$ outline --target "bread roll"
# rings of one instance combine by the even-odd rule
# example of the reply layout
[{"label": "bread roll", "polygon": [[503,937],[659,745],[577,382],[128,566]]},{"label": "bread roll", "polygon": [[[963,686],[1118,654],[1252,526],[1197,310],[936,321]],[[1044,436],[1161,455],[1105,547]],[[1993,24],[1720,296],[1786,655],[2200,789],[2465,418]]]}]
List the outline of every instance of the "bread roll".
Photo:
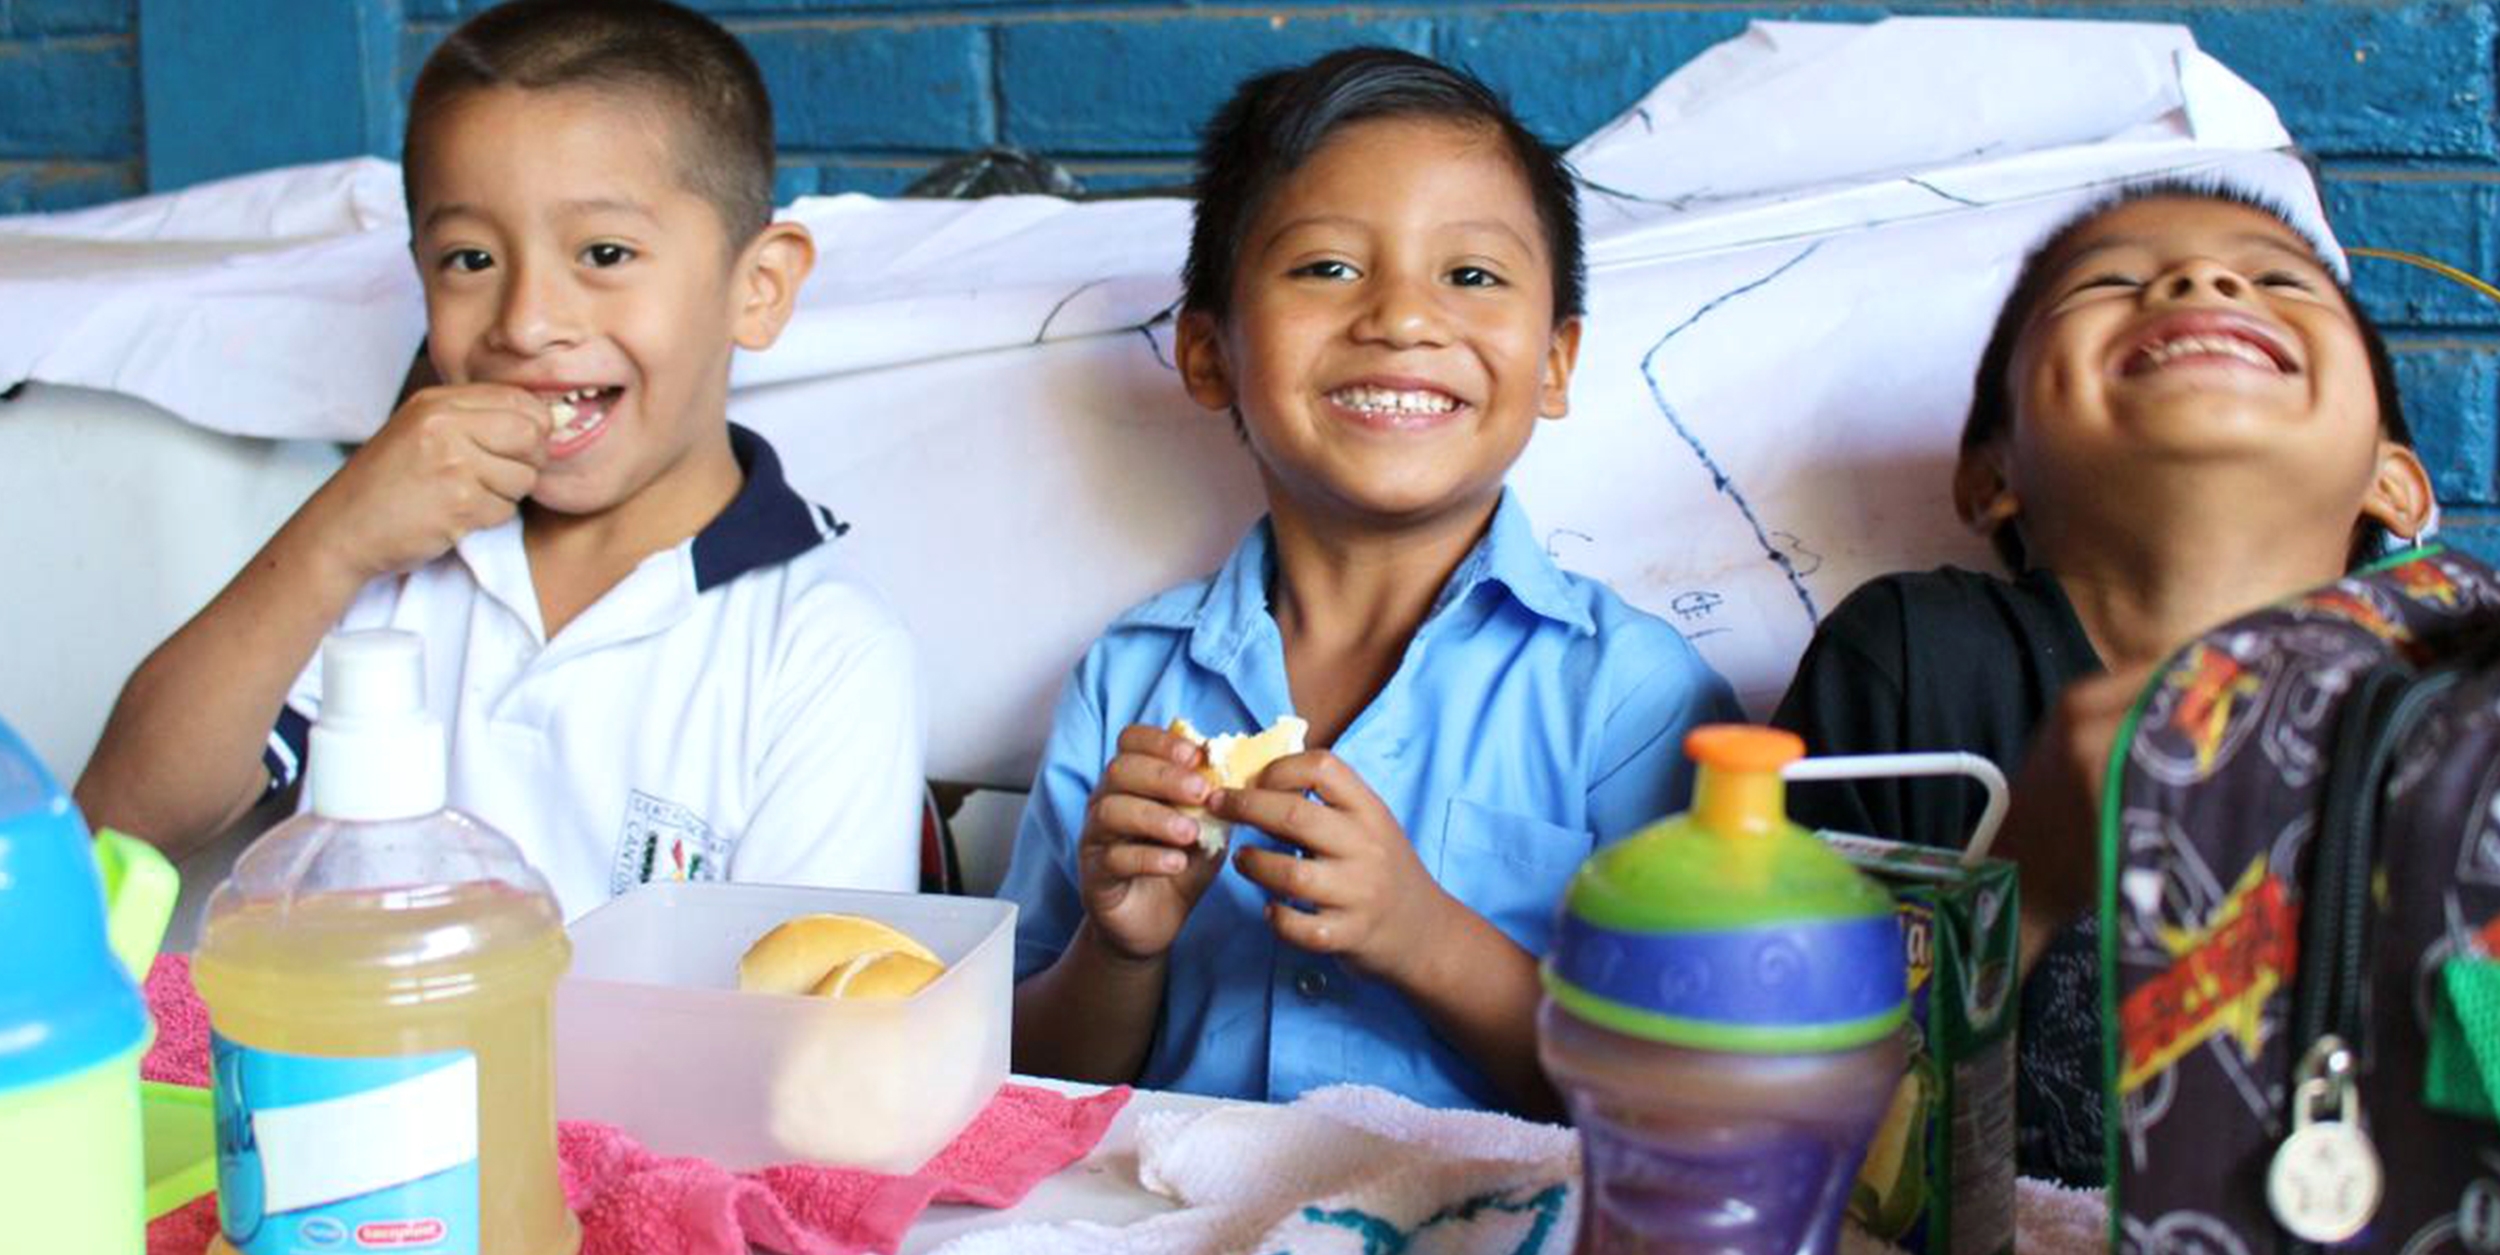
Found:
[{"label": "bread roll", "polygon": [[[1228,733],[1206,738],[1184,718],[1175,718],[1169,726],[1170,732],[1204,748],[1205,763],[1197,770],[1217,788],[1244,788],[1253,786],[1262,772],[1275,760],[1303,752],[1309,725],[1297,716],[1284,715],[1262,732],[1248,735]],[[1210,856],[1222,854],[1226,846],[1231,824],[1213,817],[1203,807],[1191,806],[1180,809],[1199,823],[1198,847]]]},{"label": "bread roll", "polygon": [[915,958],[940,971],[944,967],[935,954],[913,938],[881,922],[856,915],[818,914],[795,917],[772,929],[749,947],[739,962],[738,987],[741,991],[802,995],[810,993],[836,969],[861,956],[891,952]]},{"label": "bread roll", "polygon": [[856,999],[901,999],[918,992],[944,971],[943,965],[925,957],[897,950],[863,953],[829,971],[809,992],[815,996]]}]

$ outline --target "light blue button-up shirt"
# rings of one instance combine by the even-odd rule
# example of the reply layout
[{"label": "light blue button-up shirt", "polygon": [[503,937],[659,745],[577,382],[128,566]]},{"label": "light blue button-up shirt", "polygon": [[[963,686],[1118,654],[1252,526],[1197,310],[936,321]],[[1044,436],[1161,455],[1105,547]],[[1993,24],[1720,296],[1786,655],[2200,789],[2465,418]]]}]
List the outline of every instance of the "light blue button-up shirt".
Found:
[{"label": "light blue button-up shirt", "polygon": [[[1691,726],[1741,717],[1728,688],[1669,624],[1626,604],[1601,583],[1561,571],[1542,549],[1515,497],[1505,493],[1487,535],[1456,568],[1389,681],[1331,747],[1386,802],[1439,884],[1533,954],[1546,952],[1567,877],[1593,849],[1687,804],[1691,778],[1680,744]],[[1139,1083],[1197,1093],[1282,1101],[1331,1082],[1373,1083],[1433,1106],[1500,1107],[1504,1097],[1403,995],[1335,960],[1282,943],[1262,918],[1267,894],[1228,864],[1193,911],[1173,947],[1159,1025]],[[1018,902],[1017,979],[1047,968],[1065,949],[1082,917],[1075,852],[1088,800],[1125,727],[1186,717],[1205,734],[1257,730],[1292,710],[1281,637],[1269,607],[1273,534],[1262,520],[1213,577],[1171,590],[1121,615],[1085,655],[1063,693],[1000,895]],[[1238,828],[1234,838],[1290,850],[1266,835]]]}]

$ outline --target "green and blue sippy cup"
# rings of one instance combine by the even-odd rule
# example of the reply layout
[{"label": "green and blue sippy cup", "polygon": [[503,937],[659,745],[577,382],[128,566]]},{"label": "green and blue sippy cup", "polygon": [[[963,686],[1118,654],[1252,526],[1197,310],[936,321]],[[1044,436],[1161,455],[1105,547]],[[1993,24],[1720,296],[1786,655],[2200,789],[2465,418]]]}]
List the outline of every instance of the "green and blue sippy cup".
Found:
[{"label": "green and blue sippy cup", "polygon": [[1795,736],[1763,728],[1721,725],[1694,730],[1685,748],[1698,765],[1694,807],[1596,853],[1575,873],[1543,981],[1547,996],[1539,1011],[1540,1055],[1582,1134],[1584,1185],[1578,1246],[1581,1255],[1707,1251],[1772,1255],[1831,1252],[1852,1181],[1905,1065],[1905,971],[1892,897],[1784,815],[1781,768],[1803,755]]},{"label": "green and blue sippy cup", "polygon": [[[144,1166],[138,1069],[152,1031],[144,1004],[126,965],[144,969],[174,903],[174,872],[152,848],[109,832],[92,841],[78,812],[19,737],[0,722],[0,1218],[5,1218],[8,1249],[90,1255],[135,1255],[144,1249]],[[112,909],[98,867],[100,858],[114,874]]]}]

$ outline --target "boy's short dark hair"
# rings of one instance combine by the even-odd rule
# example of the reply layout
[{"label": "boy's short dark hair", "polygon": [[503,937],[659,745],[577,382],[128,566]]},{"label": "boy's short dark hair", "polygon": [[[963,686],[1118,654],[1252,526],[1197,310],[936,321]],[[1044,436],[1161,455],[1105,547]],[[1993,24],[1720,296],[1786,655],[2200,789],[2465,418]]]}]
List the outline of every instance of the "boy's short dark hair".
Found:
[{"label": "boy's short dark hair", "polygon": [[[2308,246],[2356,324],[2371,375],[2384,437],[2410,449],[2414,441],[2403,411],[2391,355],[2379,330],[2329,262],[2326,248],[2277,201],[2247,189],[2218,181],[2160,180],[2129,186],[2066,219],[2027,254],[1992,329],[1975,373],[1973,397],[1959,444],[1961,457],[1969,458],[2010,431],[2013,419],[2012,360],[2022,335],[2054,275],[2049,266],[2081,231],[2114,210],[2144,201],[2170,199],[2218,202],[2251,209],[2277,220]],[[2027,565],[2027,555],[2010,519],[1990,534],[1990,542],[2010,571],[2021,572]],[[2386,540],[2384,529],[2367,521],[2356,533],[2351,563],[2356,566],[2377,557]]]},{"label": "boy's short dark hair", "polygon": [[1384,47],[1356,47],[1330,53],[1302,67],[1268,72],[1245,81],[1205,127],[1197,159],[1194,222],[1185,268],[1183,307],[1223,318],[1229,314],[1234,272],[1243,236],[1277,186],[1311,157],[1334,132],[1351,123],[1385,117],[1421,118],[1481,126],[1497,133],[1521,169],[1542,226],[1551,262],[1554,318],[1557,324],[1584,312],[1585,271],[1575,181],[1559,153],[1526,130],[1502,100],[1477,78],[1423,56]]},{"label": "boy's short dark hair", "polygon": [[424,129],[450,105],[471,92],[505,86],[535,90],[573,88],[667,102],[678,169],[687,186],[719,210],[732,249],[742,247],[769,223],[773,207],[775,152],[770,100],[758,67],[738,39],[708,18],[663,0],[513,0],[479,14],[454,30],[424,63],[411,92],[403,154],[403,188],[413,210]]}]

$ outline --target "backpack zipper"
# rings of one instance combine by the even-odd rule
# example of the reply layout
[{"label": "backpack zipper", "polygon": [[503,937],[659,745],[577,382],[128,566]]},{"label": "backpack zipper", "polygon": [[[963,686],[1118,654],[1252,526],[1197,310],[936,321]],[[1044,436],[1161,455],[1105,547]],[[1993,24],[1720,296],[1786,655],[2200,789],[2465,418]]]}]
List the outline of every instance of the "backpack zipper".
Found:
[{"label": "backpack zipper", "polygon": [[[2383,666],[2361,675],[2348,697],[2334,735],[2329,782],[2315,842],[2301,929],[2300,960],[2289,1054],[2306,1060],[2324,1037],[2338,1036],[2358,1060],[2366,1060],[2368,1046],[2362,999],[2367,991],[2373,873],[2380,801],[2395,746],[2428,705],[2452,687],[2458,677],[2452,670],[2416,675],[2401,667]],[[2298,1255],[2313,1255],[2318,1245],[2294,1239],[2288,1248]],[[2350,1082],[2357,1085],[2358,1065]]]}]

